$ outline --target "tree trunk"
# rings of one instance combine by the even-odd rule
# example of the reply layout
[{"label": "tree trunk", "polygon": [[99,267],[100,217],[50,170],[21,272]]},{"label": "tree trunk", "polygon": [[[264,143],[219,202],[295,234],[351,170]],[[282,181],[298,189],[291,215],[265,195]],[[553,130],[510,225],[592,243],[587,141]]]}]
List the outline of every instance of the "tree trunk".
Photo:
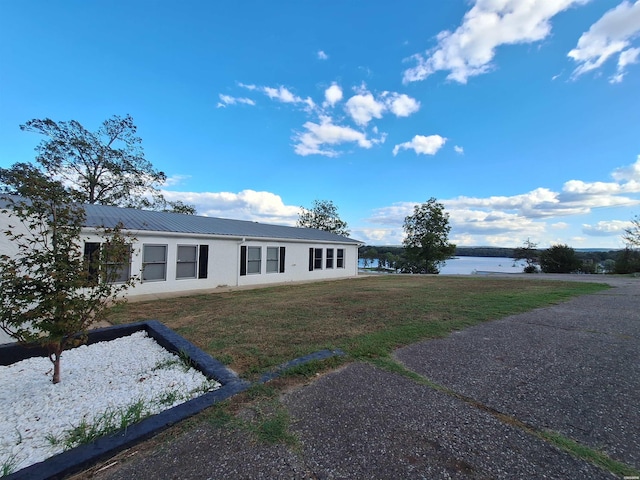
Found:
[{"label": "tree trunk", "polygon": [[60,364],[62,351],[62,347],[60,344],[52,345],[53,352],[48,356],[50,360],[53,364],[53,377],[52,381],[55,385],[60,382]]}]

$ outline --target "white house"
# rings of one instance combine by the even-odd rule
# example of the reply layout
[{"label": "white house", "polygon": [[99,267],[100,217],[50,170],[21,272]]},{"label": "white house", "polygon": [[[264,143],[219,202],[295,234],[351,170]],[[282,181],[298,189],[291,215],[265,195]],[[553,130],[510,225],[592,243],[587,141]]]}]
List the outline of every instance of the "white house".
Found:
[{"label": "white house", "polygon": [[[231,286],[260,285],[287,282],[307,281],[353,277],[357,275],[358,249],[361,243],[353,239],[319,230],[275,225],[253,222],[97,205],[85,205],[86,225],[82,236],[84,255],[90,255],[100,249],[100,236],[95,232],[99,227],[113,228],[121,221],[125,230],[132,238],[132,254],[129,262],[119,266],[123,277],[138,275],[142,281],[126,293],[130,297],[140,295],[176,292]],[[10,255],[16,252],[15,246],[9,242],[6,235],[0,235],[0,253]],[[10,220],[7,214],[0,214],[0,233],[18,222],[15,218]]]}]

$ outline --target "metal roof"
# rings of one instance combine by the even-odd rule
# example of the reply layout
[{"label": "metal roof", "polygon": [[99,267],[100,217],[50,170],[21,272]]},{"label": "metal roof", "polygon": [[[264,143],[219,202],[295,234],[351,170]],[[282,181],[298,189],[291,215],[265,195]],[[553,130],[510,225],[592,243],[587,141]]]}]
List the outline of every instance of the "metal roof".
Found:
[{"label": "metal roof", "polygon": [[[270,238],[292,240],[325,242],[349,244],[361,244],[362,242],[343,236],[321,230],[260,223],[256,222],[166,212],[162,212],[93,204],[85,204],[86,227],[97,227],[112,228],[121,223],[126,230],[137,231],[169,232],[189,234],[235,237],[253,239],[266,239]],[[0,200],[0,207],[8,207],[7,197],[11,197],[16,201],[18,197],[11,195],[1,195]]]}]

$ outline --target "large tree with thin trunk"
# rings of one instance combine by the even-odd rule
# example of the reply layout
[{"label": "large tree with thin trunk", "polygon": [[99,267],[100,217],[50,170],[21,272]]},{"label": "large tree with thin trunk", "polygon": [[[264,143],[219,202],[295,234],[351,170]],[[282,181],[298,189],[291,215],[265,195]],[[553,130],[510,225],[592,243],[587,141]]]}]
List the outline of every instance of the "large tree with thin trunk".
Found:
[{"label": "large tree with thin trunk", "polygon": [[403,242],[406,253],[406,263],[402,270],[412,273],[431,274],[439,273],[441,265],[455,253],[455,244],[449,243],[448,236],[451,228],[449,224],[449,214],[444,211],[444,206],[432,197],[426,202],[415,206],[413,214],[406,217],[404,223],[405,238]]},{"label": "large tree with thin trunk", "polygon": [[40,170],[28,164],[16,164],[10,169],[0,169],[2,213],[8,216],[9,225],[2,233],[8,237],[16,251],[10,256],[5,254],[0,256],[0,328],[20,342],[31,345],[36,344],[46,347],[53,365],[53,384],[61,380],[61,358],[64,351],[85,341],[87,328],[105,316],[107,307],[118,299],[120,293],[133,284],[134,278],[121,278],[121,270],[130,264],[130,240],[119,229],[100,229],[96,232],[101,238],[101,249],[89,257],[85,253],[81,233],[85,218],[83,205],[75,201],[77,197],[59,181],[49,178]]},{"label": "large tree with thin trunk", "polygon": [[332,201],[326,200],[315,200],[312,208],[308,209],[301,207],[297,223],[297,227],[312,228],[331,232],[339,235],[348,236],[349,232],[347,223],[340,218],[338,212],[337,208]]},{"label": "large tree with thin trunk", "polygon": [[48,176],[57,178],[74,191],[80,200],[86,203],[161,210],[175,210],[181,213],[196,213],[193,206],[167,201],[158,188],[166,181],[166,175],[157,169],[145,158],[141,138],[136,135],[137,129],[130,115],[123,117],[114,116],[104,121],[95,132],[89,131],[76,120],[56,122],[50,119],[33,119],[20,126],[23,131],[34,132],[46,137],[37,147],[36,161]]}]

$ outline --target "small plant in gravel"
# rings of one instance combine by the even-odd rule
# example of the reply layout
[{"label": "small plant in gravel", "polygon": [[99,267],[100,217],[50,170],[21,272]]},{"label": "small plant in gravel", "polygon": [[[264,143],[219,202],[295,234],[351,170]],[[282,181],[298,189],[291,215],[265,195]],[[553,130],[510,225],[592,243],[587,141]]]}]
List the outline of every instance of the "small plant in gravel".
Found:
[{"label": "small plant in gravel", "polygon": [[4,460],[0,464],[0,476],[8,476],[14,472],[17,465],[17,458],[15,454],[9,456]]},{"label": "small plant in gravel", "polygon": [[63,442],[65,451],[80,445],[88,444],[100,437],[128,427],[130,425],[136,423],[150,415],[150,410],[141,399],[126,407],[118,410],[107,410],[90,422],[84,417],[78,425],[63,432],[59,438],[56,437],[51,434],[47,434],[47,440],[55,439],[56,443]]},{"label": "small plant in gravel", "polygon": [[151,369],[154,371],[165,369],[170,369],[176,366],[180,366],[185,373],[190,369],[195,367],[192,360],[187,352],[181,349],[174,358],[170,359],[160,362]]},{"label": "small plant in gravel", "polygon": [[47,433],[44,438],[51,446],[55,446],[59,444],[60,443],[60,439],[53,434],[51,433]]},{"label": "small plant in gravel", "polygon": [[163,394],[158,398],[157,403],[164,406],[168,406],[173,405],[176,401],[182,397],[179,392],[175,391],[168,391]]},{"label": "small plant in gravel", "polygon": [[170,359],[157,363],[151,370],[151,371],[155,371],[169,369],[173,368],[173,367],[181,364],[180,360],[174,359]]}]

